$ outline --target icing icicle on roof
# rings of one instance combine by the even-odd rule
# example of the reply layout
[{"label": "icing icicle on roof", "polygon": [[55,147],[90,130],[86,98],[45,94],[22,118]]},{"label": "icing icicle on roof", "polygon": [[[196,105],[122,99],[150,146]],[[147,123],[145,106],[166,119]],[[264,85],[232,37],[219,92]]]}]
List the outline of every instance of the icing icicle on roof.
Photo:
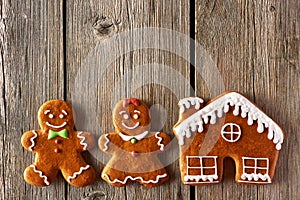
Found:
[{"label": "icing icicle on roof", "polygon": [[189,97],[187,98],[181,99],[178,104],[180,107],[180,113],[184,113],[186,109],[188,109],[192,106],[196,107],[194,108],[198,110],[199,110],[201,106],[201,103],[204,103],[203,99],[196,97]]},{"label": "icing icicle on roof", "polygon": [[[198,131],[199,133],[203,132],[203,125],[208,123],[215,124],[218,118],[222,118],[223,114],[229,112],[230,106],[234,106],[233,115],[238,116],[240,115],[243,119],[244,118],[248,117],[248,125],[250,126],[254,124],[254,121],[257,121],[258,125],[257,130],[258,133],[263,133],[266,127],[268,130],[268,139],[273,141],[276,145],[276,149],[280,150],[282,145],[284,136],[282,131],[280,127],[270,118],[259,109],[251,102],[243,96],[235,92],[230,92],[218,98],[183,121],[174,128],[178,136],[179,144],[184,146],[184,137],[191,137],[192,132]],[[186,103],[188,100],[193,105],[197,105],[198,108],[199,98],[195,98],[191,97],[180,101],[179,103],[180,109],[180,113],[184,113],[186,107],[187,109],[191,106]]]}]

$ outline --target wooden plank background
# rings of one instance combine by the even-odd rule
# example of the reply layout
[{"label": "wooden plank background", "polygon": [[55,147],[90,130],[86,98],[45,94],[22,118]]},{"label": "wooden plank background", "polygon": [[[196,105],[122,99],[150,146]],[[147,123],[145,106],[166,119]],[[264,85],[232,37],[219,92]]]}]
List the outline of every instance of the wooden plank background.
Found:
[{"label": "wooden plank background", "polygon": [[[299,199],[300,195],[300,147],[300,111],[300,67],[299,34],[300,3],[296,0],[223,0],[170,1],[106,0],[102,1],[94,0],[86,1],[78,0],[56,1],[18,1],[0,0],[0,28],[1,50],[0,65],[0,144],[1,154],[0,183],[1,199],[92,199],[97,197],[101,199],[281,199]],[[174,162],[167,167],[172,177],[171,181],[155,189],[148,189],[135,183],[122,188],[111,187],[99,178],[95,184],[80,189],[69,186],[60,176],[51,186],[44,188],[32,187],[23,180],[23,170],[33,162],[33,155],[22,148],[20,141],[22,133],[38,127],[37,120],[37,110],[44,101],[57,98],[66,100],[73,103],[77,116],[77,128],[91,131],[98,137],[102,134],[113,130],[111,118],[111,105],[119,99],[134,96],[142,99],[150,105],[159,104],[165,108],[168,117],[163,130],[171,135],[172,126],[177,120],[177,99],[170,89],[158,84],[148,84],[147,80],[155,79],[159,74],[149,65],[159,64],[171,67],[188,80],[194,88],[196,95],[208,100],[224,89],[241,92],[259,105],[267,114],[281,125],[285,132],[285,140],[279,158],[273,184],[263,186],[248,186],[234,183],[234,171],[225,170],[224,180],[221,184],[199,187],[183,186],[180,181],[178,162]],[[134,28],[157,27],[170,29],[194,38],[197,44],[202,46],[211,59],[196,56],[199,51],[194,45],[186,49],[187,54],[191,53],[191,60],[195,60],[196,67],[173,53],[157,49],[144,49],[120,54],[106,70],[101,65],[86,81],[78,78],[93,66],[106,62],[107,58],[92,51],[122,31],[128,31],[134,34]],[[96,148],[93,152],[85,154],[86,159],[100,172],[107,157]],[[181,96],[195,95],[191,91],[171,76],[165,76],[160,78],[177,89]],[[108,55],[121,49],[127,44],[117,39],[106,49],[100,49]],[[214,63],[220,73],[222,80],[212,76],[209,66]],[[176,157],[178,149],[174,148],[161,158]],[[231,160],[226,160],[226,165],[234,168]],[[167,68],[162,68],[160,74],[168,73]],[[138,84],[144,85],[136,90],[131,90]],[[142,33],[131,37],[144,37]],[[198,65],[208,66],[199,70]],[[169,47],[176,47],[176,43],[171,43]],[[156,39],[153,43],[161,44]],[[90,84],[96,85],[89,89]],[[81,90],[76,90],[79,85]]]}]

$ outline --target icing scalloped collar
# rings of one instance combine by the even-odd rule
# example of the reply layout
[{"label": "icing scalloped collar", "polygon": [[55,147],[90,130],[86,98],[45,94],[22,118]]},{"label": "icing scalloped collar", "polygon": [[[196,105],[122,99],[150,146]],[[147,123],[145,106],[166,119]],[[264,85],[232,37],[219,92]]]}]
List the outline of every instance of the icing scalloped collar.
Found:
[{"label": "icing scalloped collar", "polygon": [[124,134],[120,132],[119,134],[121,138],[125,141],[128,141],[134,138],[138,140],[142,140],[143,139],[147,136],[149,132],[147,131],[144,132],[138,135],[132,136],[124,135]]}]

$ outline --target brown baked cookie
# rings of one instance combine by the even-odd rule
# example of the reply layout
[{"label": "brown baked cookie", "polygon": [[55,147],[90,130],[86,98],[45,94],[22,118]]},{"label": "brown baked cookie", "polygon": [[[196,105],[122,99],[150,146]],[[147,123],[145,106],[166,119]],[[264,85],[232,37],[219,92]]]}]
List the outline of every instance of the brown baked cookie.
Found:
[{"label": "brown baked cookie", "polygon": [[113,112],[113,121],[116,131],[117,132],[102,135],[99,140],[99,146],[102,151],[112,155],[112,157],[101,173],[102,178],[111,185],[121,187],[133,181],[136,181],[148,187],[154,187],[160,185],[169,179],[169,175],[157,156],[160,153],[165,150],[166,146],[171,140],[167,134],[162,132],[150,132],[150,122],[149,109],[145,103],[137,99],[126,99],[118,102]]},{"label": "brown baked cookie", "polygon": [[179,119],[173,130],[179,141],[181,151],[180,162],[181,177],[184,184],[193,185],[202,185],[214,183],[219,183],[222,179],[224,166],[223,161],[225,157],[229,157],[234,160],[236,169],[236,182],[250,184],[265,184],[270,183],[273,177],[278,156],[280,150],[283,142],[284,136],[282,129],[269,117],[253,103],[243,96],[235,92],[226,92],[204,105],[202,99],[195,97],[191,97],[180,100],[179,105],[180,110]]},{"label": "brown baked cookie", "polygon": [[65,179],[72,185],[78,187],[82,187],[91,184],[95,181],[96,175],[95,171],[92,166],[88,165],[81,156],[81,152],[93,147],[95,142],[93,137],[90,133],[84,132],[78,132],[74,130],[74,121],[71,107],[67,102],[60,100],[51,100],[43,104],[39,110],[39,118],[38,119],[41,130],[35,130],[29,131],[23,134],[21,141],[24,148],[36,154],[34,164],[28,166],[24,172],[24,178],[27,183],[37,186],[48,186],[54,181],[59,170],[61,171]]}]

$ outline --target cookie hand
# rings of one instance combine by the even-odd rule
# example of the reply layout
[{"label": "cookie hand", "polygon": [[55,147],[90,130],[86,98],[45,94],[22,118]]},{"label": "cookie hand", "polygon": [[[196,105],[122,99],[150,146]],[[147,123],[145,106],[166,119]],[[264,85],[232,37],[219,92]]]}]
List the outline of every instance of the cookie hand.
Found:
[{"label": "cookie hand", "polygon": [[110,134],[105,134],[103,135],[99,138],[98,145],[100,149],[104,152],[109,153],[111,152],[112,148],[113,145],[109,145],[110,143],[110,137],[109,139]]},{"label": "cookie hand", "polygon": [[77,132],[77,136],[79,140],[79,146],[81,147],[78,147],[84,151],[93,149],[95,145],[95,141],[94,137],[91,133],[87,132]]},{"label": "cookie hand", "polygon": [[162,139],[161,143],[165,145],[165,146],[171,142],[171,139],[169,135],[163,132],[161,132],[157,135],[162,138]]},{"label": "cookie hand", "polygon": [[155,134],[155,138],[159,141],[157,141],[157,145],[154,150],[158,150],[159,149],[160,151],[164,151],[166,150],[166,146],[170,143],[171,139],[169,135],[163,132],[158,132]]},{"label": "cookie hand", "polygon": [[38,131],[36,131],[32,130],[32,131],[25,132],[22,136],[21,141],[22,146],[27,150],[30,151],[35,151],[36,149],[35,150],[36,143],[36,139],[38,136]]}]

